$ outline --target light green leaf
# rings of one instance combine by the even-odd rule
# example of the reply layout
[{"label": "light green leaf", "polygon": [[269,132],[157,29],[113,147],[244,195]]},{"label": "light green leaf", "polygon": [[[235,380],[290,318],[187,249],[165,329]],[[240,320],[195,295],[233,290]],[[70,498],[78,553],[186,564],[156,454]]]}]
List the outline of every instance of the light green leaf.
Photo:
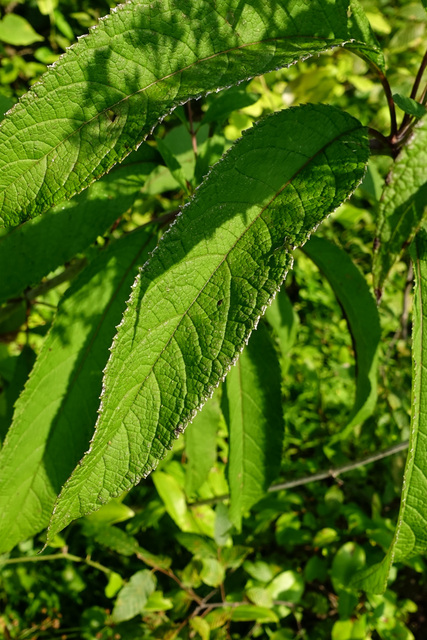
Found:
[{"label": "light green leaf", "polygon": [[0,303],[21,293],[25,288],[38,282],[51,271],[68,261],[106,231],[113,223],[131,207],[138,192],[144,184],[144,179],[155,168],[158,155],[147,145],[142,145],[138,151],[130,155],[126,161],[82,194],[39,217],[11,230],[7,235],[0,237],[0,273],[4,274],[0,281]]},{"label": "light green leaf", "polygon": [[282,375],[286,373],[290,362],[289,357],[289,353],[295,342],[299,320],[298,316],[294,309],[292,304],[283,286],[273,301],[266,311],[266,318],[269,324],[271,325],[279,340],[279,345],[282,357],[281,361]]},{"label": "light green leaf", "polygon": [[210,471],[215,463],[216,457],[216,437],[218,428],[221,418],[221,412],[219,402],[219,394],[217,391],[212,398],[207,402],[203,409],[188,426],[185,432],[185,448],[187,459],[186,467],[185,488],[187,496],[191,497],[196,493],[207,479]]},{"label": "light green leaf", "polygon": [[397,106],[404,111],[404,112],[417,118],[420,118],[427,114],[427,109],[420,103],[413,99],[396,93],[397,94],[393,94],[393,100]]},{"label": "light green leaf", "polygon": [[233,609],[231,617],[233,621],[256,621],[259,623],[278,623],[279,619],[276,614],[270,608],[251,605],[241,605]]},{"label": "light green leaf", "polygon": [[374,285],[378,299],[381,297],[383,286],[391,268],[411,242],[427,211],[427,182],[425,169],[427,162],[427,116],[416,124],[412,135],[401,151],[388,178],[381,202],[378,219],[373,266]]},{"label": "light green leaf", "polygon": [[0,40],[8,44],[15,46],[26,46],[45,39],[37,33],[26,19],[14,13],[7,13],[0,22]]},{"label": "light green leaf", "polygon": [[121,576],[117,573],[112,571],[109,575],[108,583],[104,591],[107,598],[113,598],[123,586],[123,580]]},{"label": "light green leaf", "polygon": [[113,610],[112,617],[115,622],[123,622],[131,619],[142,612],[147,602],[149,597],[155,591],[155,581],[151,572],[147,570],[143,570],[134,574],[126,585],[120,591]]},{"label": "light green leaf", "polygon": [[35,534],[46,526],[56,497],[63,483],[87,447],[94,426],[102,383],[102,368],[108,358],[111,341],[125,305],[131,283],[136,273],[136,264],[145,261],[153,242],[146,229],[124,237],[95,259],[70,288],[60,305],[55,320],[23,393],[17,403],[13,421],[0,454],[0,551],[7,551],[20,541]]},{"label": "light green leaf", "polygon": [[201,579],[207,586],[217,587],[224,581],[225,577],[225,570],[218,560],[214,558],[203,558],[202,563],[202,568],[200,574]]},{"label": "light green leaf", "polygon": [[365,128],[349,115],[326,105],[308,105],[272,114],[247,132],[215,167],[162,241],[136,280],[129,305],[114,342],[111,357],[105,373],[103,404],[91,450],[66,484],[59,499],[52,525],[52,535],[74,518],[95,510],[110,498],[129,488],[152,470],[225,375],[284,278],[291,262],[287,247],[303,244],[322,219],[351,193],[363,176],[369,152]]},{"label": "light green leaf", "polygon": [[86,187],[120,161],[148,135],[159,120],[176,106],[189,99],[287,65],[330,48],[343,45],[373,60],[376,65],[383,66],[383,58],[366,18],[352,0],[350,9],[348,0],[333,0],[325,4],[324,0],[297,0],[291,4],[269,3],[262,0],[216,0],[215,4],[199,0],[171,0],[167,2],[133,0],[119,6],[83,39],[71,48],[18,103],[0,126],[0,216],[6,225],[15,225],[42,212]]},{"label": "light green leaf", "polygon": [[102,525],[100,526],[111,525],[125,521],[135,516],[135,512],[126,505],[123,504],[120,498],[115,498],[105,505],[98,511],[87,516],[89,522],[95,525]]},{"label": "light green leaf", "polygon": [[236,364],[229,373],[226,380],[227,408],[226,418],[229,426],[229,456],[228,477],[230,489],[230,502],[229,519],[240,531],[242,515],[264,496],[269,486],[278,475],[280,468],[284,430],[281,390],[281,375],[279,363],[267,329],[262,323],[252,335],[250,340]]},{"label": "light green leaf", "polygon": [[393,540],[386,556],[381,563],[374,566],[355,576],[352,585],[373,593],[381,593],[385,591],[390,570],[393,562],[400,562],[418,554],[424,555],[427,551],[427,505],[424,498],[427,493],[427,379],[426,375],[427,343],[427,335],[425,324],[427,317],[427,233],[423,230],[418,233],[413,246],[413,256],[416,287],[413,314],[412,358],[413,362],[412,403],[411,428],[408,457],[406,463],[399,516]]},{"label": "light green leaf", "polygon": [[356,359],[356,395],[354,405],[345,428],[338,434],[337,438],[341,439],[357,425],[365,421],[372,413],[376,404],[377,395],[378,349],[381,337],[381,331],[377,307],[364,277],[346,252],[333,243],[324,238],[314,236],[305,246],[303,250],[314,262],[329,282],[344,312],[353,340]]},{"label": "light green leaf", "polygon": [[298,603],[302,597],[305,587],[304,581],[300,574],[299,574],[294,571],[288,570],[277,575],[268,586],[267,589],[274,600],[284,600],[289,602]]}]

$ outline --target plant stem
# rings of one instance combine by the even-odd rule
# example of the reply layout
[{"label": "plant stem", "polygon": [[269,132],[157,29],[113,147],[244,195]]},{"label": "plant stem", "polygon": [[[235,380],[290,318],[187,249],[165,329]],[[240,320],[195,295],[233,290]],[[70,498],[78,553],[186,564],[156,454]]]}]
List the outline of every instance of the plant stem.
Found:
[{"label": "plant stem", "polygon": [[[351,463],[306,476],[301,478],[270,486],[267,492],[275,492],[309,484],[309,483],[331,478],[336,478],[340,475],[387,457],[391,456],[408,448],[408,441],[404,441],[376,454],[369,456]],[[217,503],[230,498],[229,494],[224,494],[210,499],[202,500],[188,503],[190,507]]]},{"label": "plant stem", "polygon": [[35,556],[31,556],[19,558],[12,558],[0,561],[0,566],[24,563],[33,562],[49,561],[63,559],[78,563],[84,563],[108,575],[112,572],[110,569],[99,563],[91,560],[89,557],[84,558],[70,554],[67,552],[62,552],[60,553]]}]

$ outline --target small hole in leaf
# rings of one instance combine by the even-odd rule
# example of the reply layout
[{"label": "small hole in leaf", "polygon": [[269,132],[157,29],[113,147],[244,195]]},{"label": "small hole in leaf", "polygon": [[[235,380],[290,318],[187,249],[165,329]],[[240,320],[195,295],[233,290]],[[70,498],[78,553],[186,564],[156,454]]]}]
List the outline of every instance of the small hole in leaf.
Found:
[{"label": "small hole in leaf", "polygon": [[107,111],[107,116],[111,123],[114,123],[117,117],[117,114],[111,109]]},{"label": "small hole in leaf", "polygon": [[223,299],[219,299],[221,300],[218,300],[217,305],[217,307],[220,307],[222,304],[223,303]]}]

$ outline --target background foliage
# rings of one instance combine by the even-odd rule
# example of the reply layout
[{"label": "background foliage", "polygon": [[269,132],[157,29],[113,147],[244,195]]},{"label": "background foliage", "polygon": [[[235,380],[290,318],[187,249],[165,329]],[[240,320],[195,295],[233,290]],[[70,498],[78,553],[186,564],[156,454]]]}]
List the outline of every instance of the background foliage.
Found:
[{"label": "background foliage", "polygon": [[[404,461],[404,453],[354,470],[341,478],[270,493],[257,502],[240,524],[219,497],[227,493],[228,432],[222,413],[230,382],[217,392],[152,476],[96,513],[74,523],[52,541],[43,556],[34,557],[45,541],[38,535],[2,557],[0,580],[0,633],[5,638],[245,638],[332,638],[336,640],[423,638],[427,568],[420,556],[392,569],[392,581],[384,596],[366,596],[348,585],[353,572],[382,557],[391,542],[398,511]],[[193,191],[212,162],[259,117],[287,105],[323,102],[342,108],[379,130],[387,130],[389,114],[381,88],[363,61],[341,49],[258,78],[175,110],[156,130],[141,158],[140,175],[148,176],[143,190],[133,191],[124,178],[123,189],[129,198],[122,212],[108,211],[108,180],[95,196],[104,201],[106,215],[95,242],[76,255],[71,239],[62,246],[54,236],[64,264],[24,297],[0,309],[0,438],[5,435],[14,405],[52,322],[58,301],[82,266],[100,255],[117,238],[159,215],[168,221]],[[271,481],[291,479],[352,461],[406,440],[409,434],[411,373],[410,335],[412,271],[406,255],[394,268],[380,308],[381,320],[379,398],[373,415],[360,427],[343,430],[354,403],[354,353],[350,334],[331,284],[304,251],[296,251],[294,268],[275,304],[294,319],[282,328],[272,307],[262,329],[273,337],[276,355],[281,364],[285,438],[281,466]],[[5,112],[64,50],[114,4],[41,0],[34,2],[3,2],[0,26],[0,105]],[[419,2],[362,2],[386,53],[393,90],[407,96],[423,54],[425,39],[425,11]],[[371,285],[372,248],[381,182],[389,169],[390,160],[380,156],[371,163],[368,175],[350,203],[344,204],[317,232],[346,250]],[[91,220],[90,201],[81,217]],[[207,463],[204,469],[193,463],[202,456]]]}]

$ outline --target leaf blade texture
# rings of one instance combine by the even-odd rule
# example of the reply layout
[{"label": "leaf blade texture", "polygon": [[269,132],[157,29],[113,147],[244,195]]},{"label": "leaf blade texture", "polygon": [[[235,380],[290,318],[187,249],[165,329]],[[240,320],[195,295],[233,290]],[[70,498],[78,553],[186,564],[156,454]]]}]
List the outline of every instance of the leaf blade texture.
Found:
[{"label": "leaf blade texture", "polygon": [[365,421],[372,413],[376,405],[377,393],[378,358],[378,349],[381,337],[381,331],[379,317],[375,302],[364,277],[345,251],[337,245],[322,237],[314,236],[306,244],[303,250],[313,261],[329,282],[345,315],[353,341],[356,361],[356,391],[355,400],[347,424],[337,437],[341,439],[350,432],[353,427]]},{"label": "leaf blade texture", "polygon": [[379,211],[373,265],[374,288],[378,299],[380,299],[384,283],[392,267],[409,245],[421,224],[427,210],[426,204],[427,200],[427,117],[424,117],[416,124],[412,135],[401,151],[390,173],[383,193]]},{"label": "leaf blade texture", "polygon": [[227,398],[229,437],[228,479],[230,491],[229,519],[240,532],[242,516],[257,502],[264,496],[270,485],[279,474],[281,460],[284,431],[281,390],[281,372],[279,363],[267,329],[261,323],[257,330],[253,332],[247,346],[243,351],[234,367],[230,370],[225,383]]},{"label": "leaf blade texture", "polygon": [[427,518],[427,509],[425,498],[427,487],[427,382],[426,369],[427,347],[427,335],[425,328],[427,312],[427,233],[423,228],[417,235],[411,252],[413,256],[415,279],[415,293],[413,319],[412,370],[413,368],[411,427],[408,455],[405,469],[399,514],[393,540],[387,554],[382,562],[373,566],[356,576],[353,581],[354,586],[375,593],[381,593],[385,591],[390,570],[393,563],[402,561],[418,554],[424,555],[427,550],[427,530],[425,525]]},{"label": "leaf blade texture", "polygon": [[[47,524],[58,492],[72,469],[83,453],[93,430],[102,382],[102,369],[108,358],[108,349],[124,308],[130,285],[137,270],[136,263],[148,255],[148,233],[144,230],[125,237],[113,245],[90,264],[72,285],[61,303],[53,325],[24,390],[16,405],[13,421],[0,454],[0,551],[7,551],[20,541],[42,530]],[[78,415],[78,428],[72,428]]]},{"label": "leaf blade texture", "polygon": [[86,249],[98,236],[103,234],[133,203],[145,177],[156,167],[155,156],[147,144],[136,152],[130,155],[127,160],[83,193],[45,213],[45,215],[29,221],[11,230],[7,235],[0,237],[0,273],[5,275],[0,282],[0,303],[20,294],[29,286],[37,283],[50,272],[70,260],[77,254]]},{"label": "leaf blade texture", "polygon": [[6,225],[14,225],[35,216],[85,188],[119,162],[146,137],[157,123],[176,106],[190,99],[258,75],[336,46],[346,46],[376,60],[382,57],[364,14],[346,0],[334,0],[326,5],[322,0],[312,0],[309,5],[301,0],[288,7],[276,2],[221,0],[215,2],[184,0],[154,1],[132,0],[115,10],[85,37],[72,47],[16,105],[0,126],[0,217]]},{"label": "leaf blade texture", "polygon": [[307,105],[274,114],[249,130],[215,167],[165,236],[135,282],[130,302],[112,348],[112,355],[106,370],[101,412],[91,450],[67,483],[58,501],[51,527],[55,532],[72,519],[97,508],[114,494],[128,488],[150,472],[222,379],[245,344],[256,323],[282,282],[291,263],[290,248],[304,243],[323,218],[349,195],[363,177],[369,153],[365,128],[350,116],[332,107],[320,105]]}]

